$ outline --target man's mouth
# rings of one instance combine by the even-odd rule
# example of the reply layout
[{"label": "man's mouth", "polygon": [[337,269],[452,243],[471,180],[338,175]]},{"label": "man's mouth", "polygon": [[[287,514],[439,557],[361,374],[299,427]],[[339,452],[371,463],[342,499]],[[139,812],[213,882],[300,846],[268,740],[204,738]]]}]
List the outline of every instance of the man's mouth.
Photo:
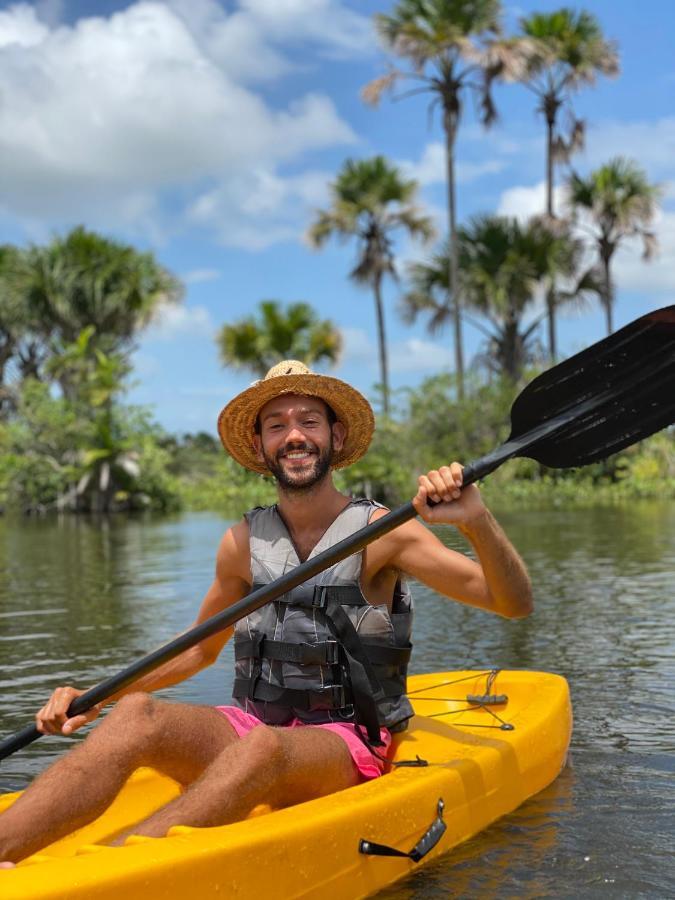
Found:
[{"label": "man's mouth", "polygon": [[284,452],[280,454],[280,458],[293,461],[301,461],[310,459],[315,455],[315,451],[310,450],[305,448],[306,449],[297,449]]}]

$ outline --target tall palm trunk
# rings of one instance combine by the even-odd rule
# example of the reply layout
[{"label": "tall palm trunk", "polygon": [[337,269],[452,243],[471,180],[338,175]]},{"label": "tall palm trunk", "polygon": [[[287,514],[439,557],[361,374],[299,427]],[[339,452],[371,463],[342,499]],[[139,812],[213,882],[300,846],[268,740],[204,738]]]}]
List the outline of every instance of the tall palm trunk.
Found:
[{"label": "tall palm trunk", "polygon": [[614,299],[610,268],[612,251],[602,251],[603,281],[603,293],[602,300],[605,311],[606,321],[607,335],[611,335],[613,331],[613,305]]},{"label": "tall palm trunk", "polygon": [[374,275],[373,282],[373,288],[375,301],[379,348],[380,366],[381,378],[383,394],[383,413],[386,419],[389,417],[389,392],[388,369],[384,315],[381,286],[382,276],[379,271]]},{"label": "tall palm trunk", "polygon": [[455,363],[458,397],[461,401],[464,397],[464,372],[461,313],[461,302],[459,294],[459,248],[456,221],[456,197],[455,182],[454,149],[457,131],[457,123],[456,116],[452,110],[446,110],[444,118],[444,124],[446,136],[446,154],[448,193],[449,246],[448,265],[448,284],[449,304],[452,310],[454,337]]},{"label": "tall palm trunk", "polygon": [[[546,170],[546,209],[547,215],[551,220],[554,216],[553,201],[554,173],[553,155],[555,122],[558,106],[555,96],[548,95],[544,101],[544,108],[546,117],[547,129]],[[555,318],[556,314],[555,303],[556,294],[555,283],[553,278],[548,287],[546,296],[547,312],[549,359],[551,363],[555,362],[557,354],[556,327]]]}]

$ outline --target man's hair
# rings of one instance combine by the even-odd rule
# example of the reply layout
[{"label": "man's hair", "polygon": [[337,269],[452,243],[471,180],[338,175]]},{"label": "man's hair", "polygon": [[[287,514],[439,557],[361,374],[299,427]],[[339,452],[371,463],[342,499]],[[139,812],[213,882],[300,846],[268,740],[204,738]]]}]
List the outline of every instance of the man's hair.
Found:
[{"label": "man's hair", "polygon": [[[315,399],[319,400],[326,406],[328,423],[330,427],[338,421],[338,419],[332,407],[324,399],[317,397]],[[256,417],[254,425],[254,433],[260,436],[261,430],[259,414]]]}]

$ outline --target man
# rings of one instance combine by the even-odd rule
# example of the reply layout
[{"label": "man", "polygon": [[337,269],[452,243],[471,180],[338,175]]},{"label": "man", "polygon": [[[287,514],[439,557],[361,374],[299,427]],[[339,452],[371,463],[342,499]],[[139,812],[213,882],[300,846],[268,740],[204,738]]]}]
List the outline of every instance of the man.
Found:
[{"label": "man", "polygon": [[[213,826],[239,820],[262,801],[277,808],[328,794],[382,774],[392,731],[404,729],[412,710],[405,696],[405,673],[410,650],[411,598],[402,576],[409,574],[452,599],[509,617],[527,616],[532,607],[530,583],[524,565],[472,485],[462,490],[462,467],[456,463],[421,476],[414,506],[426,523],[456,525],[473,544],[479,563],[447,548],[419,521],[410,521],[235,625],[235,706],[212,708],[169,703],[151,698],[148,693],[186,679],[215,660],[233,629],[209,638],[121,692],[112,711],[86,739],[41,775],[0,819],[0,860],[9,866],[100,815],[136,767],[149,765],[176,779],[185,788],[180,796],[133,828],[134,834],[163,836],[172,825]],[[349,498],[335,488],[330,470],[353,463],[366,452],[375,426],[372,411],[364,396],[342,381],[312,373],[302,363],[286,360],[229,403],[219,417],[219,432],[225,447],[244,467],[276,477],[279,502],[273,507],[253,510],[225,533],[217,553],[216,577],[200,608],[196,625],[366,524],[387,513],[379,504]],[[36,717],[41,732],[69,734],[98,716],[99,708],[69,720],[65,710],[82,691],[66,686],[57,690]]]}]

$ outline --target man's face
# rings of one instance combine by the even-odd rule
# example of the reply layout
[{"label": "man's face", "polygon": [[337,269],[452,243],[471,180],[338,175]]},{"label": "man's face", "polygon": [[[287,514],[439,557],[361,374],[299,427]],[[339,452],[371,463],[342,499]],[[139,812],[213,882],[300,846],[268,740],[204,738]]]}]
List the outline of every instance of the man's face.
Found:
[{"label": "man's face", "polygon": [[258,455],[283,488],[293,490],[307,490],[321,481],[329,472],[334,450],[340,450],[344,442],[345,430],[341,423],[330,424],[327,407],[323,401],[317,398],[294,395],[283,395],[268,402],[261,410],[259,416],[260,434],[255,436]]}]

